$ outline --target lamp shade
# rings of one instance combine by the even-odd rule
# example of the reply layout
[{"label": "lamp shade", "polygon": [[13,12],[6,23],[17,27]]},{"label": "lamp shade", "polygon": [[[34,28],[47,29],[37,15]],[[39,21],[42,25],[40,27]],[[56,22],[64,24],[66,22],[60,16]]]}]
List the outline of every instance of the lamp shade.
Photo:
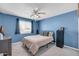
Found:
[{"label": "lamp shade", "polygon": [[1,32],[4,36],[4,29],[1,24],[0,29],[0,34]]}]

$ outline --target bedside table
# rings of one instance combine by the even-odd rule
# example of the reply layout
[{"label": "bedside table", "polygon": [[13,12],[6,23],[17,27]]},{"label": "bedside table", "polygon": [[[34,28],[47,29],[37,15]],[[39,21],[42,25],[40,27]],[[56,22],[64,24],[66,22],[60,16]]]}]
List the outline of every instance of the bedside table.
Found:
[{"label": "bedside table", "polygon": [[5,54],[3,55],[6,56],[8,55],[11,56],[12,54],[12,48],[11,37],[8,37],[4,36],[2,41],[1,39],[0,42],[0,52]]}]

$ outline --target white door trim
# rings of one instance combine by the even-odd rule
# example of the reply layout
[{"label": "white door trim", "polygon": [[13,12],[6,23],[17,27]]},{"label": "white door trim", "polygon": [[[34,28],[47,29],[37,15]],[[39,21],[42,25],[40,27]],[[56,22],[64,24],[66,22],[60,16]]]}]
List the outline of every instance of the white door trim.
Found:
[{"label": "white door trim", "polygon": [[78,19],[78,49],[79,47],[79,17]]}]

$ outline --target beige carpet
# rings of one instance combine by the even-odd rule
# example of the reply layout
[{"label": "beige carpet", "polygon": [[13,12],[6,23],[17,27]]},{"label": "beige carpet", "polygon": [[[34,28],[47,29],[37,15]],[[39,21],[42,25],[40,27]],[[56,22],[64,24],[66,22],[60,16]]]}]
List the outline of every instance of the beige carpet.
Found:
[{"label": "beige carpet", "polygon": [[[49,44],[49,45],[48,49],[47,46],[45,46],[39,49],[39,50],[36,55],[37,56],[79,56],[79,51],[74,50],[66,47],[62,48],[59,48],[57,47],[53,44]],[[22,46],[22,42],[16,42],[18,43],[13,43],[12,46],[12,55],[15,56],[32,56],[31,53],[29,53],[27,49],[23,47]]]}]

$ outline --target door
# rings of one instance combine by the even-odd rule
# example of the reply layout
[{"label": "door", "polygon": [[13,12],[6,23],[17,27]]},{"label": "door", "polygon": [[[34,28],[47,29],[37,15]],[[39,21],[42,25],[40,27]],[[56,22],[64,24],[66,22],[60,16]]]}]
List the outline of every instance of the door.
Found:
[{"label": "door", "polygon": [[78,5],[78,49],[79,47],[79,3]]},{"label": "door", "polygon": [[78,19],[78,49],[79,47],[79,17]]}]

